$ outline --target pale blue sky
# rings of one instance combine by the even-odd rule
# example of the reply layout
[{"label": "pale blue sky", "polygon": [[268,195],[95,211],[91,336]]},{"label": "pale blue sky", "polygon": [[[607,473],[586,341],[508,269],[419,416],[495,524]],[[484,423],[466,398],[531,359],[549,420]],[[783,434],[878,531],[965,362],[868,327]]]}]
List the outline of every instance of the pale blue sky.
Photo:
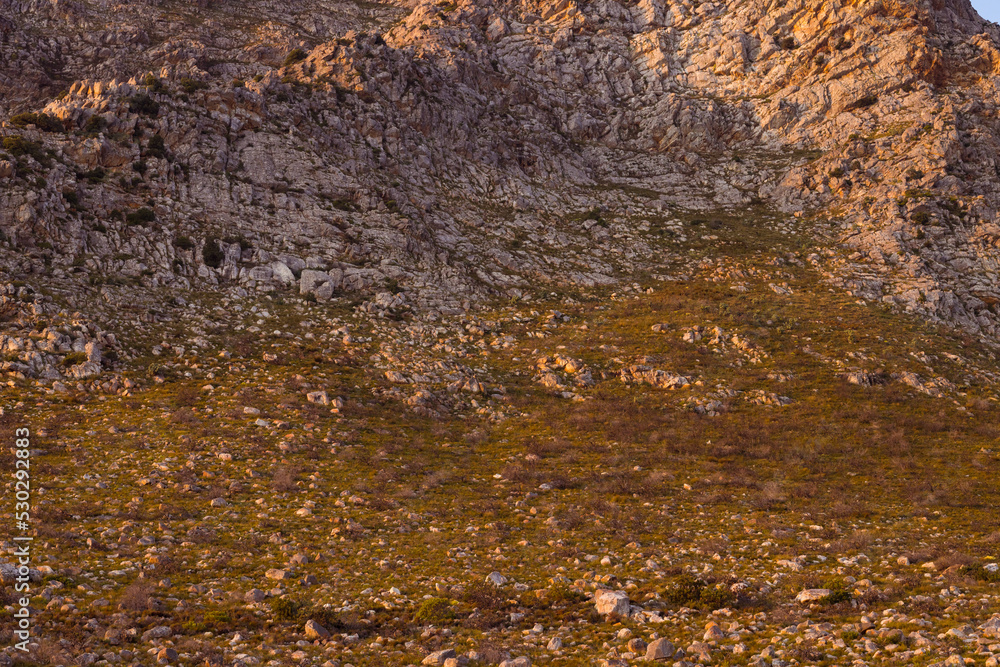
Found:
[{"label": "pale blue sky", "polygon": [[1000,23],[1000,0],[972,0],[973,5],[981,16],[989,20]]}]

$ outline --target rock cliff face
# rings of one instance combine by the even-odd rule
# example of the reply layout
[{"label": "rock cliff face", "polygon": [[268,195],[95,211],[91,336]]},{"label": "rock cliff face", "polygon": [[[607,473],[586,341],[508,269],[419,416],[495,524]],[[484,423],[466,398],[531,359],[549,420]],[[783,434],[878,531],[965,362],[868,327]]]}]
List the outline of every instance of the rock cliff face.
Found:
[{"label": "rock cliff face", "polygon": [[0,155],[0,224],[5,234],[4,261],[11,272],[43,274],[73,294],[100,284],[108,301],[137,299],[135,285],[246,290],[295,289],[321,300],[347,291],[400,291],[418,306],[452,313],[476,297],[520,295],[541,285],[606,285],[646,272],[666,277],[683,267],[687,242],[700,236],[699,220],[725,219],[799,234],[807,245],[844,250],[815,254],[831,283],[995,340],[1000,314],[1000,225],[998,90],[1000,28],[979,18],[967,0],[852,2],[611,2],[420,2],[408,6],[370,3],[168,2],[131,4],[3,1],[0,69],[3,151]]}]

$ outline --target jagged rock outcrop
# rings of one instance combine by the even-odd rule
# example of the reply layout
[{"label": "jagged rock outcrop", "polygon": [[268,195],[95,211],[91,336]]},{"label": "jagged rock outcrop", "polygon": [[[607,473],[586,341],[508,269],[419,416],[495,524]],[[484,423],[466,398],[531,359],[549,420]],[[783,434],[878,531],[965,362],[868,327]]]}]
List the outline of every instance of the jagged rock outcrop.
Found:
[{"label": "jagged rock outcrop", "polygon": [[[979,18],[966,0],[891,2],[638,2],[429,2],[332,13],[306,2],[291,9],[298,21],[276,23],[283,6],[252,2],[249,23],[221,28],[233,9],[226,2],[192,5],[197,21],[169,20],[156,4],[111,9],[74,3],[5,3],[3,62],[0,78],[7,115],[0,158],[0,216],[11,268],[83,283],[132,282],[181,290],[202,284],[240,290],[292,289],[323,301],[341,292],[402,286],[417,306],[457,312],[470,296],[517,295],[540,283],[598,286],[667,264],[690,234],[690,213],[769,211],[760,224],[792,219],[813,222],[818,243],[842,242],[849,252],[829,260],[828,279],[863,298],[881,300],[995,339],[1000,308],[996,214],[1000,203],[998,92],[1000,28]],[[52,38],[41,41],[33,28],[45,24]]]}]

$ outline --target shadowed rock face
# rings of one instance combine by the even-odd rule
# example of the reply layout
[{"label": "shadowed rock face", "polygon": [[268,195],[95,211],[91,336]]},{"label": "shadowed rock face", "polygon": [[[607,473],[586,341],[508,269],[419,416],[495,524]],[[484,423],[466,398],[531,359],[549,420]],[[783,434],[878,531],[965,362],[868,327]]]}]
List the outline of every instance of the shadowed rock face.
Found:
[{"label": "shadowed rock face", "polygon": [[[540,283],[602,285],[657,267],[683,246],[661,249],[641,222],[678,223],[687,214],[712,212],[774,220],[831,221],[797,233],[815,233],[817,247],[840,241],[848,250],[830,264],[828,279],[863,298],[883,300],[995,339],[998,330],[998,81],[1000,28],[979,18],[968,2],[587,2],[291,3],[173,2],[121,4],[4,1],[0,70],[6,156],[0,162],[0,223],[10,243],[4,260],[14,272],[46,272],[71,285],[98,273],[131,276],[150,285],[268,289],[298,281],[306,268],[310,288],[362,290],[396,280],[422,305],[453,310],[471,296],[512,294]],[[47,131],[18,112],[45,112],[59,121]]]}]

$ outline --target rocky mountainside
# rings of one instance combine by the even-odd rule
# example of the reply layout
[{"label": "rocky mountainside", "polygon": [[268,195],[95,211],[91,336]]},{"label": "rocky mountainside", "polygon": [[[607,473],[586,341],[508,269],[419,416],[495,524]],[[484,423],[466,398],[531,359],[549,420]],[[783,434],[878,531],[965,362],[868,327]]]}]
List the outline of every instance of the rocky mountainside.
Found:
[{"label": "rocky mountainside", "polygon": [[[840,243],[847,251],[827,260],[831,281],[866,299],[882,300],[993,338],[997,332],[997,93],[1000,29],[980,19],[967,2],[785,3],[424,3],[409,7],[355,3],[240,4],[224,2],[136,4],[6,2],[3,35],[4,162],[0,162],[5,258],[15,272],[50,275],[66,286],[121,281],[180,289],[206,285],[264,291],[287,285],[353,291],[399,284],[414,301],[451,312],[472,297],[519,295],[532,286],[604,285],[642,272],[669,275],[697,221],[736,215],[753,225],[789,225],[822,248]],[[321,272],[299,285],[303,267]]]},{"label": "rocky mountainside", "polygon": [[[495,1],[373,2],[234,0],[0,0],[0,444],[29,427],[32,555],[29,598],[14,593],[16,543],[0,530],[0,665],[448,666],[627,665],[640,661],[781,667],[888,664],[996,667],[1000,658],[998,339],[1000,335],[1000,27],[981,20],[966,0]],[[27,598],[32,617],[29,652],[16,650],[10,616]],[[5,474],[0,522],[15,526],[14,479]],[[15,471],[15,449],[1,445],[0,469]]]}]

